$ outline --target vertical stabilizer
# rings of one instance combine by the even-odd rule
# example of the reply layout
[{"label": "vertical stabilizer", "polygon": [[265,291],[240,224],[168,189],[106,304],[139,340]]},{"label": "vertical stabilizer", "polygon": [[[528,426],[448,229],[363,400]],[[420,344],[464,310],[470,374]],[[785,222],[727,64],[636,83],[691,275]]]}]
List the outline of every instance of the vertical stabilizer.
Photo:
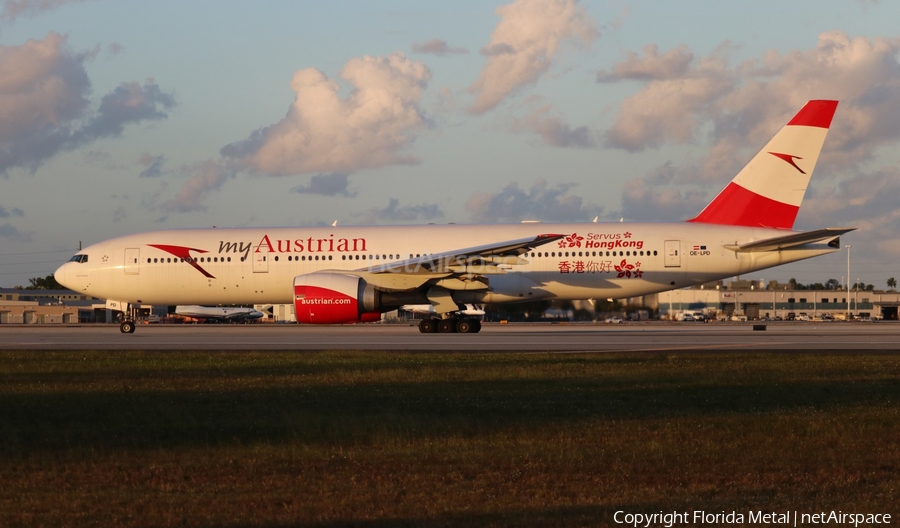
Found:
[{"label": "vertical stabilizer", "polygon": [[793,225],[839,101],[814,100],[808,102],[750,161],[735,177],[703,210],[697,217],[688,221],[718,224],[791,229]]}]

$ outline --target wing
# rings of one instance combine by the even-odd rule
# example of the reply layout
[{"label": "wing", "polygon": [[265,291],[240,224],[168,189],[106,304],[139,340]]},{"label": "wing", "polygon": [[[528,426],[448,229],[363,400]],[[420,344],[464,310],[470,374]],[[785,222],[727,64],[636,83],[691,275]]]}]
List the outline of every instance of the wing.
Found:
[{"label": "wing", "polygon": [[368,283],[387,291],[398,291],[418,288],[430,280],[435,285],[454,290],[486,289],[489,287],[486,275],[503,274],[514,265],[521,265],[529,262],[523,255],[535,248],[565,238],[564,234],[542,234],[534,237],[505,241],[381,264],[355,270],[349,273],[363,277]]}]

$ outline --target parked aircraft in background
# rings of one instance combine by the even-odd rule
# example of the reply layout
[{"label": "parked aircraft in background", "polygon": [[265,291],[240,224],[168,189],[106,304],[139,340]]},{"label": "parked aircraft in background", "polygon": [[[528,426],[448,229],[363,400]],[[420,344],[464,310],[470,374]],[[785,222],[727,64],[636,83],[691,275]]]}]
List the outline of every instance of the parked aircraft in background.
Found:
[{"label": "parked aircraft in background", "polygon": [[420,322],[420,332],[477,332],[480,327],[464,314],[465,305],[547,300],[621,299],[705,283],[838,251],[841,235],[855,228],[827,228],[804,232],[791,230],[834,114],[838,101],[809,101],[695,218],[681,223],[598,223],[483,225],[354,226],[164,230],[120,237],[86,247],[56,271],[56,280],[70,289],[104,299],[126,312],[121,332],[134,332],[133,305],[145,304],[251,305],[269,303],[293,303],[299,323],[334,324],[377,321],[382,313],[407,305],[430,305],[436,316]]},{"label": "parked aircraft in background", "polygon": [[175,310],[175,314],[194,319],[205,320],[211,320],[223,322],[247,322],[265,317],[263,313],[252,308],[244,307],[217,307],[193,305],[178,305]]}]

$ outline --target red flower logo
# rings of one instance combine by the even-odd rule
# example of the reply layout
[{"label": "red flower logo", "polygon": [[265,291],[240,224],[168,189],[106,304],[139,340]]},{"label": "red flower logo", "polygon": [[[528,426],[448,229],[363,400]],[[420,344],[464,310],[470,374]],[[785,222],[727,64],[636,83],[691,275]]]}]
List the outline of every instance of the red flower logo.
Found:
[{"label": "red flower logo", "polygon": [[628,278],[642,278],[643,273],[640,269],[640,263],[633,264],[628,264],[626,259],[623,259],[619,265],[614,265],[615,269],[618,273],[617,278],[627,277]]},{"label": "red flower logo", "polygon": [[582,247],[583,236],[578,236],[577,232],[565,237],[565,239],[560,241],[558,244],[560,248],[573,247]]}]

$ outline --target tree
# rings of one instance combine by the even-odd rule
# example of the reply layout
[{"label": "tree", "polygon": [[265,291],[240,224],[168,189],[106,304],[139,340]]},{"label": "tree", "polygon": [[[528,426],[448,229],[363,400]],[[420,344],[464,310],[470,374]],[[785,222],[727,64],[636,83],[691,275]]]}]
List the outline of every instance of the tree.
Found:
[{"label": "tree", "polygon": [[828,279],[825,284],[825,288],[829,290],[836,290],[841,289],[841,282],[836,279],[830,278],[832,279]]},{"label": "tree", "polygon": [[30,285],[24,288],[26,290],[62,290],[66,288],[57,282],[52,274],[45,277],[37,277],[29,279]]},{"label": "tree", "polygon": [[896,289],[897,283],[897,282],[894,277],[892,277],[887,280],[887,285],[889,289],[893,291]]}]

